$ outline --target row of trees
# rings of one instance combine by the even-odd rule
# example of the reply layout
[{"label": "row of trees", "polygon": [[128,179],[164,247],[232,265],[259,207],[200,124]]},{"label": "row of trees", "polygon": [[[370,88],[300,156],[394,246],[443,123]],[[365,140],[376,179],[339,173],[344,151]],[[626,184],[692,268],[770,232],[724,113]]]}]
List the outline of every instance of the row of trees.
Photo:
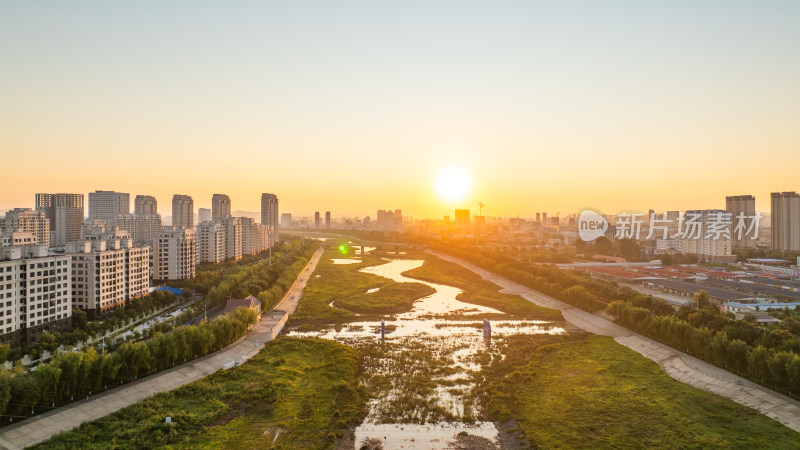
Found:
[{"label": "row of trees", "polygon": [[725,331],[714,331],[705,327],[699,328],[686,321],[671,315],[658,316],[648,309],[634,306],[625,301],[615,301],[610,304],[607,311],[616,318],[618,323],[634,331],[711,363],[761,384],[795,397],[800,397],[800,356],[795,352],[757,345],[753,348],[741,339],[731,339]]},{"label": "row of trees", "polygon": [[225,315],[197,326],[181,327],[168,334],[159,334],[147,341],[123,344],[114,353],[100,354],[93,348],[83,351],[69,352],[55,356],[49,363],[39,365],[34,372],[26,372],[18,365],[11,371],[3,369],[0,373],[0,415],[9,419],[22,418],[68,403],[77,398],[85,397],[157,372],[220,349],[233,342],[246,332],[248,328],[256,322],[256,312],[245,308],[240,308],[232,314]]},{"label": "row of trees", "polygon": [[0,345],[0,360],[5,361],[15,361],[27,354],[34,360],[38,359],[44,351],[53,352],[60,346],[72,347],[93,337],[97,337],[141,319],[154,312],[187,301],[187,296],[179,296],[166,292],[153,292],[145,297],[133,300],[123,307],[92,321],[87,321],[87,314],[84,310],[73,309],[72,323],[73,330],[66,332],[43,333],[35,343],[31,345],[22,344],[12,348],[7,344]]},{"label": "row of trees", "polygon": [[298,239],[282,245],[272,251],[272,265],[266,258],[266,252],[240,260],[236,263],[226,262],[219,264],[204,264],[199,267],[195,278],[174,283],[175,286],[191,290],[204,296],[209,308],[224,303],[230,298],[244,298],[249,295],[254,295],[262,301],[262,309],[267,309],[279,300],[305,265],[318,246],[311,241],[305,245]]},{"label": "row of trees", "polygon": [[[254,311],[241,308],[235,312],[195,326],[180,326],[171,331],[171,324],[163,325],[159,329],[169,332],[163,334],[155,329],[147,332],[151,338],[145,341],[119,343],[108,346],[117,349],[112,353],[102,353],[96,348],[56,355],[50,361],[27,373],[19,362],[12,370],[0,370],[0,413],[8,422],[41,412],[166,369],[220,349],[238,339],[257,320]],[[312,242],[304,246],[298,239],[273,252],[273,264],[270,265],[264,254],[235,262],[227,262],[214,267],[206,264],[200,280],[187,280],[178,284],[186,290],[195,290],[206,295],[212,305],[224,302],[232,295],[241,298],[255,294],[262,302],[264,310],[282,298],[317,247]]]}]

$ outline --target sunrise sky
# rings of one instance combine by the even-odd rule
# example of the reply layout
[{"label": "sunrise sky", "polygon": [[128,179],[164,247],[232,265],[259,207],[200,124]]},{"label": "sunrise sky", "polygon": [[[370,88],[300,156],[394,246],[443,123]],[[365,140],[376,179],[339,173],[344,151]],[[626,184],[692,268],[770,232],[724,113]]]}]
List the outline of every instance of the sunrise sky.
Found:
[{"label": "sunrise sky", "polygon": [[[103,189],[157,196],[162,213],[169,214],[172,193],[192,194],[196,207],[209,207],[212,193],[229,193],[235,210],[258,210],[261,191],[279,195],[282,212],[374,215],[377,208],[401,209],[414,217],[439,217],[458,205],[476,210],[480,200],[489,215],[530,215],[540,210],[565,215],[587,206],[603,211],[724,207],[724,195],[754,194],[758,209],[769,211],[769,192],[800,189],[800,1],[469,2],[465,1],[179,2],[0,2],[0,209],[33,206],[35,192],[86,192]],[[437,175],[450,168],[462,169],[471,178],[471,192],[455,202],[436,192]]]}]

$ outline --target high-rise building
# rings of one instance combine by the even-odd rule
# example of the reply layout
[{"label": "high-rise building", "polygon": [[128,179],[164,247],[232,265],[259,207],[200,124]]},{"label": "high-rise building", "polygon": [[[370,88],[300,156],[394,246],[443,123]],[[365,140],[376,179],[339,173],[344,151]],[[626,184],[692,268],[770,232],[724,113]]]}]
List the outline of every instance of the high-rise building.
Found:
[{"label": "high-rise building", "polygon": [[260,224],[251,218],[246,217],[242,217],[242,255],[253,255],[268,248],[270,240],[270,226]]},{"label": "high-rise building", "polygon": [[115,218],[119,214],[130,214],[130,195],[127,193],[121,193],[113,191],[95,191],[88,194],[89,212],[89,219],[99,219],[106,220]]},{"label": "high-rise building", "polygon": [[455,224],[456,228],[461,229],[459,230],[465,231],[469,229],[470,223],[470,209],[455,209]]},{"label": "high-rise building", "polygon": [[164,227],[158,238],[154,241],[153,278],[159,280],[176,280],[194,278],[196,270],[196,234],[194,229],[182,227]]},{"label": "high-rise building", "polygon": [[288,213],[284,213],[279,217],[281,217],[280,222],[281,227],[285,227],[287,228],[291,227],[292,218],[292,214]]},{"label": "high-rise building", "polygon": [[741,233],[741,240],[736,232],[732,237],[732,244],[734,249],[741,248],[754,248],[757,242],[751,234],[746,233],[752,225],[756,213],[755,208],[755,198],[751,195],[741,195],[737,196],[726,196],[726,211],[730,213],[735,228],[739,220],[739,217],[742,216],[743,226],[745,231]]},{"label": "high-rise building", "polygon": [[50,227],[49,220],[44,212],[34,210],[27,208],[16,208],[7,212],[5,218],[0,218],[0,234],[6,234],[23,232],[24,233],[31,233],[33,238],[30,244],[44,247],[50,246]]},{"label": "high-rise building", "polygon": [[140,215],[132,214],[121,214],[112,219],[105,222],[111,227],[117,227],[128,232],[135,243],[144,243],[151,244],[159,235],[162,229],[161,216],[157,214]]},{"label": "high-rise building", "polygon": [[226,259],[230,259],[237,260],[242,258],[242,217],[228,217],[227,219],[221,220],[226,226]]},{"label": "high-rise building", "polygon": [[800,251],[800,195],[795,192],[771,193],[771,217],[772,249],[778,251]]},{"label": "high-rise building", "polygon": [[230,218],[231,214],[231,201],[229,196],[224,194],[213,194],[212,199],[212,219],[213,221]]},{"label": "high-rise building", "polygon": [[539,223],[541,222],[541,214],[542,213],[538,212],[536,214],[536,222]]},{"label": "high-rise building", "polygon": [[194,215],[193,200],[191,196],[177,194],[173,196],[172,205],[172,227],[193,227],[194,219]]},{"label": "high-rise building", "polygon": [[690,210],[685,212],[684,216],[682,249],[684,253],[697,255],[700,259],[717,262],[734,262],[737,257],[732,255],[732,223],[727,211],[715,209],[709,210]]},{"label": "high-rise building", "polygon": [[64,246],[66,243],[80,240],[84,217],[84,198],[83,194],[74,194],[62,193],[54,194],[36,193],[36,210],[44,212],[50,223],[51,236],[50,243],[51,246]]},{"label": "high-rise building", "polygon": [[72,305],[70,291],[70,257],[65,255],[48,255],[47,246],[17,246],[0,248],[0,271],[3,275],[0,281],[0,342],[15,345],[22,342],[33,343],[43,332],[64,331],[71,329]]},{"label": "high-rise building", "polygon": [[198,211],[198,224],[200,224],[204,222],[208,222],[212,220],[212,210],[208,208],[199,208]]},{"label": "high-rise building", "polygon": [[204,221],[197,225],[197,258],[198,262],[206,262],[219,263],[225,259],[226,249],[226,238],[225,234],[227,228],[226,224],[209,221]]},{"label": "high-rise building", "polygon": [[278,240],[279,226],[278,220],[279,218],[279,203],[276,195],[269,193],[263,193],[261,200],[261,224],[266,225],[271,227],[272,232],[269,245],[272,246]]},{"label": "high-rise building", "polygon": [[402,232],[402,211],[398,209],[394,211],[386,210],[377,210],[377,228],[387,232]]},{"label": "high-rise building", "polygon": [[315,228],[318,229],[320,228],[321,224],[320,211],[319,213],[318,211],[314,213],[314,218]]},{"label": "high-rise building", "polygon": [[71,257],[72,277],[72,302],[75,307],[85,310],[91,318],[121,307],[132,300],[148,295],[150,286],[149,247],[134,245],[129,233],[116,227],[98,226],[89,231],[82,242],[72,242],[66,246],[66,252]]},{"label": "high-rise building", "polygon": [[146,195],[137,195],[135,198],[134,210],[134,214],[139,215],[154,215],[158,214],[157,207],[157,201],[155,197]]},{"label": "high-rise building", "polygon": [[325,227],[326,229],[330,229],[331,221],[331,213],[330,211],[326,211],[325,214]]}]

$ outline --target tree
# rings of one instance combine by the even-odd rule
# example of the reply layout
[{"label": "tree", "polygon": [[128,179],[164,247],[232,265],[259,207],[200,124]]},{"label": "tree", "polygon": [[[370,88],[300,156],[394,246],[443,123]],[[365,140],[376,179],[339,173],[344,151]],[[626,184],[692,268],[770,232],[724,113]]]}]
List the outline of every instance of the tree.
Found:
[{"label": "tree", "polygon": [[693,301],[698,309],[703,308],[711,304],[708,292],[704,290],[699,290],[693,297]]},{"label": "tree", "polygon": [[75,329],[84,330],[87,325],[87,314],[84,310],[78,309],[72,309],[72,323]]}]

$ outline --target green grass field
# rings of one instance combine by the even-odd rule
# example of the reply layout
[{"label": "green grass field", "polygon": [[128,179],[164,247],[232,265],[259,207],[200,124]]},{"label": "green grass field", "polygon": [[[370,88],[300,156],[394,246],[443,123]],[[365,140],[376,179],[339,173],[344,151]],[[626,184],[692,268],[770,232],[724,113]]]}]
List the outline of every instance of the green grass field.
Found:
[{"label": "green grass field", "polygon": [[[416,300],[431,294],[435,291],[428,286],[420,283],[399,283],[377,275],[359,272],[360,269],[385,263],[381,258],[366,254],[358,264],[333,264],[330,259],[342,257],[337,250],[327,250],[305,288],[297,309],[290,319],[290,325],[309,323],[325,324],[345,322],[356,318],[356,314],[374,315],[396,314],[409,311]],[[379,292],[367,294],[367,290],[380,288]],[[333,302],[334,307],[329,306]]]},{"label": "green grass field", "polygon": [[607,337],[579,335],[548,337],[520,336],[509,339],[502,351],[507,355],[503,361],[497,360],[484,373],[483,395],[490,420],[515,419],[533,447],[545,448],[639,448],[661,447],[678,448],[800,448],[800,434],[749,408],[717,395],[696,389],[672,379],[657,364]]},{"label": "green grass field", "polygon": [[[360,423],[365,413],[365,397],[357,385],[358,357],[355,350],[336,342],[317,339],[280,338],[267,344],[259,354],[239,367],[231,370],[223,370],[171,392],[159,394],[118,411],[101,419],[84,424],[72,431],[58,435],[35,448],[150,448],[164,446],[175,448],[268,448],[274,440],[277,448],[333,448],[337,438],[350,426]],[[172,416],[173,424],[165,424],[165,416]]]},{"label": "green grass field", "polygon": [[499,287],[491,282],[484,280],[470,270],[427,253],[417,252],[407,257],[417,257],[426,259],[423,266],[406,272],[403,275],[425,281],[457,287],[465,291],[457,296],[458,301],[494,308],[520,318],[559,321],[564,321],[560,311],[536,305],[517,295],[505,294],[498,292]]}]

